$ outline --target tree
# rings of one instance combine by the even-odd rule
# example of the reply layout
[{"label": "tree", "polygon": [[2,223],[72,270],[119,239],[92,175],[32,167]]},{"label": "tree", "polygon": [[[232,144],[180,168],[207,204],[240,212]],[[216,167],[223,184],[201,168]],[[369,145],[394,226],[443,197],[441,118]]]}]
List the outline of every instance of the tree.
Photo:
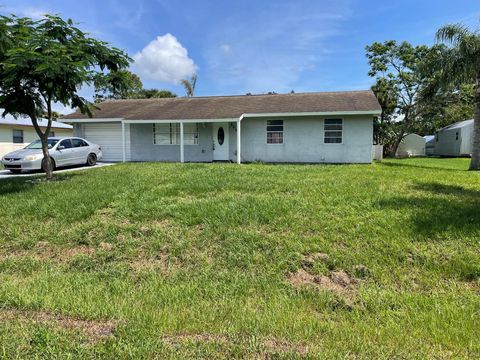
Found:
[{"label": "tree", "polygon": [[184,86],[186,92],[186,96],[189,97],[193,97],[195,93],[195,91],[197,80],[197,74],[193,74],[191,78],[192,79],[184,79],[181,81],[183,86]]},{"label": "tree", "polygon": [[[0,105],[4,110],[3,115],[10,114],[16,117],[21,116],[30,118],[42,144],[43,159],[42,164],[48,180],[52,179],[53,164],[49,155],[47,141],[53,118],[52,104],[58,103],[75,108],[79,108],[81,112],[91,116],[91,103],[79,95],[78,91],[84,84],[95,85],[109,83],[114,92],[124,86],[123,77],[114,76],[120,71],[128,67],[131,60],[124,52],[104,42],[91,38],[74,26],[72,20],[65,21],[57,16],[48,15],[37,21],[27,18],[0,16]],[[48,123],[44,132],[39,128],[38,119],[44,113]]]},{"label": "tree", "polygon": [[97,103],[109,99],[118,99],[137,98],[138,94],[143,90],[143,83],[137,75],[127,70],[121,70],[119,71],[111,72],[106,75],[101,74],[96,79],[95,102]]},{"label": "tree", "polygon": [[[371,45],[366,47],[367,55],[371,68],[368,74],[372,77],[375,77],[378,85],[380,84],[381,88],[388,89],[388,98],[395,99],[395,109],[391,114],[394,118],[395,125],[390,127],[393,141],[390,145],[390,155],[395,155],[397,148],[402,140],[414,127],[419,115],[417,104],[419,91],[429,80],[421,70],[422,63],[436,50],[425,46],[413,46],[407,42],[399,44],[395,41],[391,40],[383,43],[376,42]],[[382,95],[381,90],[376,93]],[[391,100],[384,99],[387,103]],[[378,100],[382,103],[382,98]]]},{"label": "tree", "polygon": [[474,86],[470,84],[466,84],[458,87],[439,89],[438,88],[432,93],[428,87],[421,91],[418,105],[420,109],[421,117],[416,128],[415,132],[421,135],[433,134],[441,128],[462,120],[474,118]]},{"label": "tree", "polygon": [[178,96],[174,93],[168,90],[156,89],[142,89],[136,94],[137,98],[141,99],[156,98],[174,98]]},{"label": "tree", "polygon": [[433,64],[438,73],[436,77],[440,88],[447,88],[451,86],[460,86],[466,84],[474,84],[474,127],[472,157],[470,165],[470,170],[480,170],[480,30],[475,31],[471,31],[463,25],[459,24],[447,25],[439,29],[436,35],[437,41],[449,45],[449,47],[443,48],[437,62]]},{"label": "tree", "polygon": [[388,81],[383,78],[379,78],[371,88],[380,104],[382,109],[380,118],[375,118],[374,123],[374,139],[375,143],[384,145],[384,150],[388,155],[391,151],[390,146],[392,143],[392,132],[391,132],[393,116],[395,110],[397,106],[398,99],[396,91],[391,82]]}]

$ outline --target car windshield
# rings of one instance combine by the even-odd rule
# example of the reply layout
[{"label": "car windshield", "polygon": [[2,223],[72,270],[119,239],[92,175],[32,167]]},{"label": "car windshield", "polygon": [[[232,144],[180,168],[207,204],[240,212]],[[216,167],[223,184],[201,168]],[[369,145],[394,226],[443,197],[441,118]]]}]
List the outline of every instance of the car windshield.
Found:
[{"label": "car windshield", "polygon": [[[26,147],[24,148],[27,149],[42,149],[42,145],[40,140],[36,140]],[[48,139],[47,141],[48,145],[48,149],[50,149],[56,145],[58,141],[57,139]]]}]

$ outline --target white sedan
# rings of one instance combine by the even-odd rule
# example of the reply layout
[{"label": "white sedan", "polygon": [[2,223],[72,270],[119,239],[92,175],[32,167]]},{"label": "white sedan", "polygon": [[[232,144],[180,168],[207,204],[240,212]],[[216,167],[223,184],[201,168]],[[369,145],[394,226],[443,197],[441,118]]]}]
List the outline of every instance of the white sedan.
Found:
[{"label": "white sedan", "polygon": [[[84,139],[76,137],[53,137],[48,139],[49,154],[53,162],[54,169],[60,167],[75,165],[83,165],[92,166],[96,164],[97,160],[101,160],[102,155],[102,151],[100,146],[92,143]],[[43,170],[42,160],[43,158],[41,140],[37,140],[22,149],[6,154],[1,161],[5,169],[9,170],[13,173],[19,173],[23,171]]]}]

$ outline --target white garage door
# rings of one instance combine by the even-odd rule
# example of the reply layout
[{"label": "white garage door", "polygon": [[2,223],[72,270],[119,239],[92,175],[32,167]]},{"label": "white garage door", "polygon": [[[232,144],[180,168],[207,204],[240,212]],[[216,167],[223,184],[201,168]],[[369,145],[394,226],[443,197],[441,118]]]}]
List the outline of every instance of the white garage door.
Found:
[{"label": "white garage door", "polygon": [[103,154],[102,161],[108,161],[115,162],[122,161],[123,156],[122,147],[122,131],[120,123],[104,123],[100,124],[84,124],[84,135],[85,139],[101,146]]}]

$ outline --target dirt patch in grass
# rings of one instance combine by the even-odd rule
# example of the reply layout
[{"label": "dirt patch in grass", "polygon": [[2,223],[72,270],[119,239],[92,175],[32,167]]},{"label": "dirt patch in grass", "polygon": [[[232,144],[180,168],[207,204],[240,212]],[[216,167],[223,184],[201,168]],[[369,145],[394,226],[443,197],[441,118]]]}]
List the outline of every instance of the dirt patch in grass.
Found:
[{"label": "dirt patch in grass", "polygon": [[309,254],[304,256],[304,261],[314,263],[312,262],[321,261],[326,261],[329,259],[329,255],[325,253],[323,253],[317,252],[319,253],[315,253]]},{"label": "dirt patch in grass", "polygon": [[181,343],[190,342],[213,343],[226,344],[232,343],[229,337],[225,335],[202,333],[200,334],[185,334],[167,335],[163,335],[162,340],[169,345],[173,346],[177,346],[183,344]]},{"label": "dirt patch in grass", "polygon": [[335,271],[331,272],[327,275],[314,275],[300,268],[297,272],[290,274],[287,281],[295,288],[310,287],[325,291],[329,291],[346,298],[352,298],[356,293],[358,284],[358,280],[351,277],[344,271]]},{"label": "dirt patch in grass", "polygon": [[163,275],[168,275],[175,271],[179,266],[178,261],[175,259],[172,260],[168,255],[164,254],[160,254],[153,257],[140,257],[132,259],[128,263],[131,270],[136,272],[149,271],[160,271]]},{"label": "dirt patch in grass", "polygon": [[[214,343],[226,346],[237,344],[238,345],[243,345],[251,343],[250,342],[247,336],[240,336],[239,340],[230,336],[218,334],[199,333],[201,334],[187,334],[165,335],[161,338],[165,343],[171,346],[179,346],[185,343],[189,342]],[[271,354],[278,353],[295,353],[302,356],[307,355],[309,350],[308,346],[302,343],[297,343],[272,337],[266,337],[262,339],[259,339],[260,351],[263,353]]]},{"label": "dirt patch in grass", "polygon": [[154,228],[159,229],[163,229],[172,227],[174,225],[172,220],[170,219],[163,219],[159,220],[155,220],[152,222],[151,223],[153,227]]},{"label": "dirt patch in grass", "polygon": [[293,352],[299,355],[307,355],[309,351],[309,347],[307,345],[300,343],[295,343],[275,338],[266,338],[262,343],[263,347],[268,351],[266,352],[275,353],[280,353]]},{"label": "dirt patch in grass", "polygon": [[81,319],[74,317],[56,314],[43,311],[24,311],[12,309],[4,309],[0,311],[0,322],[10,322],[14,321],[27,322],[32,322],[36,324],[42,324],[66,330],[80,332],[90,342],[97,342],[112,335],[115,329],[118,325],[118,321],[110,321],[88,320]]},{"label": "dirt patch in grass", "polygon": [[[52,245],[48,242],[40,241],[32,249],[26,250],[17,250],[9,251],[5,254],[0,254],[0,261],[19,258],[27,258],[29,257],[41,261],[51,260],[59,263],[63,263],[78,255],[91,256],[95,255],[98,249],[94,247],[83,245],[76,246],[68,248]],[[100,249],[105,251],[104,246],[100,246]]]}]

